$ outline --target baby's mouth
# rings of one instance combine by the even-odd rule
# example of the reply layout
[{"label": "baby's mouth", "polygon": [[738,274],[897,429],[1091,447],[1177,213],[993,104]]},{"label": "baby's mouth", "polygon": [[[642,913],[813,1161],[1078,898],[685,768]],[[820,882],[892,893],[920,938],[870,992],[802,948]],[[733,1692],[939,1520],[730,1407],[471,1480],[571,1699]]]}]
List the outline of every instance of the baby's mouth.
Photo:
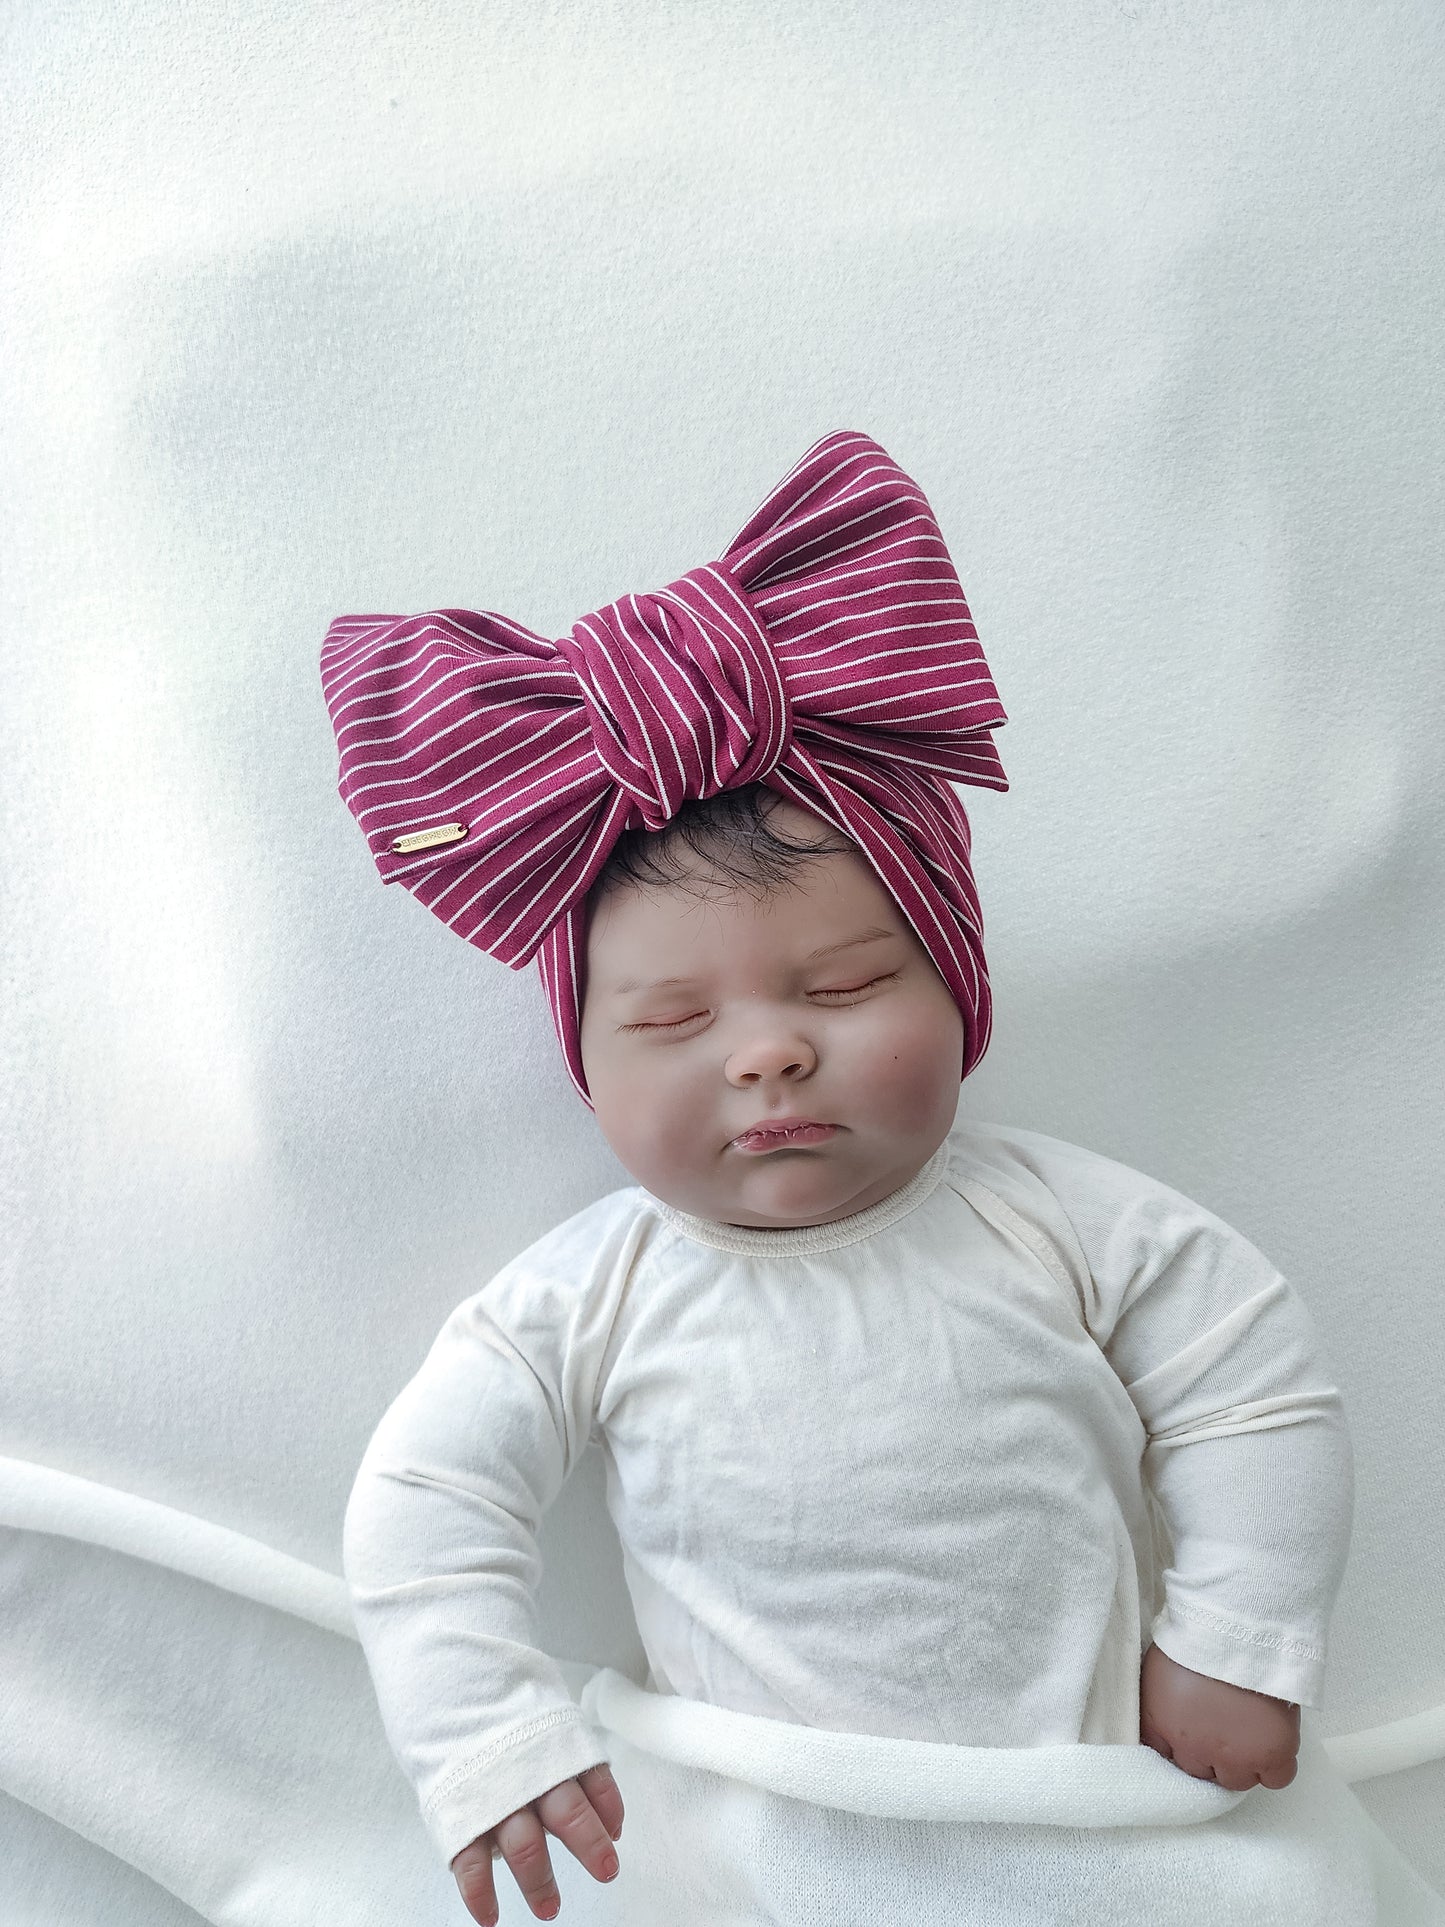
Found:
[{"label": "baby's mouth", "polygon": [[823,1142],[834,1134],[837,1127],[830,1124],[810,1123],[797,1125],[755,1129],[744,1133],[732,1141],[735,1149],[747,1152],[763,1152],[795,1145],[801,1146]]}]

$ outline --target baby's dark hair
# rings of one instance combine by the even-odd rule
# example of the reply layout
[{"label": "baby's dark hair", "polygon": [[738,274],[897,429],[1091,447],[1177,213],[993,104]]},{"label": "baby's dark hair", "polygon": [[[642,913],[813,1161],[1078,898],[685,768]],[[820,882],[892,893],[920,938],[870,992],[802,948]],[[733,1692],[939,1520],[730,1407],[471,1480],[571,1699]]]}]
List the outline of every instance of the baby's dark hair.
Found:
[{"label": "baby's dark hair", "polygon": [[696,868],[688,863],[685,848],[691,851],[711,878],[762,898],[783,885],[791,873],[821,855],[856,851],[856,845],[830,825],[819,821],[819,834],[805,844],[772,827],[767,819],[782,796],[760,781],[701,800],[688,798],[661,832],[637,828],[623,831],[587,896],[590,912],[615,890],[627,887],[696,889]]}]

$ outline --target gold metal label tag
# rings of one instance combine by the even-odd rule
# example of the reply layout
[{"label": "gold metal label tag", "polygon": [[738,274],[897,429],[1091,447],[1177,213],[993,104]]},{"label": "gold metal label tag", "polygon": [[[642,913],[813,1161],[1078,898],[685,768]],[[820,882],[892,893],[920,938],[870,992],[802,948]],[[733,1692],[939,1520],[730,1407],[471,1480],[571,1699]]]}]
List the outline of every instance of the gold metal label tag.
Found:
[{"label": "gold metal label tag", "polygon": [[468,836],[468,826],[463,823],[452,823],[437,826],[431,829],[394,838],[390,847],[397,853],[406,853],[442,844],[452,843]]}]

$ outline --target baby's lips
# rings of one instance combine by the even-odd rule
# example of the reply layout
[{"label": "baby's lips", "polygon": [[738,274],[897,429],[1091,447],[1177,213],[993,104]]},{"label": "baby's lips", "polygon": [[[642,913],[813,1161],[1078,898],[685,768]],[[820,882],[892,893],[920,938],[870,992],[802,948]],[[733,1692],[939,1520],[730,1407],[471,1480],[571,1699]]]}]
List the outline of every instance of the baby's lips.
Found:
[{"label": "baby's lips", "polygon": [[730,1147],[747,1150],[768,1148],[793,1142],[822,1142],[839,1128],[833,1124],[811,1120],[801,1120],[795,1123],[781,1123],[774,1127],[756,1126],[744,1131],[731,1141]]}]

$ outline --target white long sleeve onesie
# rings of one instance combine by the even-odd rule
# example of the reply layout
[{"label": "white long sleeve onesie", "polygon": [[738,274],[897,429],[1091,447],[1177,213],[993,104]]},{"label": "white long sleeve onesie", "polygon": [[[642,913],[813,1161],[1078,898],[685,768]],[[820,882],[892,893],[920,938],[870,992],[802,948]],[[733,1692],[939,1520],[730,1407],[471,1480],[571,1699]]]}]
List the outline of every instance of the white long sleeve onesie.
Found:
[{"label": "white long sleeve onesie", "polygon": [[656,1690],[817,1727],[981,1746],[1138,1742],[1139,1662],[1151,1639],[1185,1667],[1306,1706],[1319,1703],[1328,1620],[1348,1556],[1354,1464],[1341,1401],[1302,1300],[1253,1244],[1178,1191],[1114,1161],[1039,1133],[962,1121],[911,1183],[863,1212],[822,1227],[769,1231],[691,1218],[636,1185],[613,1192],[540,1238],[455,1310],[368,1444],[345,1514],[344,1567],[387,1735],[445,1861],[512,1811],[607,1756],[536,1637],[537,1523],[590,1441],[600,1444],[631,1597]]}]

